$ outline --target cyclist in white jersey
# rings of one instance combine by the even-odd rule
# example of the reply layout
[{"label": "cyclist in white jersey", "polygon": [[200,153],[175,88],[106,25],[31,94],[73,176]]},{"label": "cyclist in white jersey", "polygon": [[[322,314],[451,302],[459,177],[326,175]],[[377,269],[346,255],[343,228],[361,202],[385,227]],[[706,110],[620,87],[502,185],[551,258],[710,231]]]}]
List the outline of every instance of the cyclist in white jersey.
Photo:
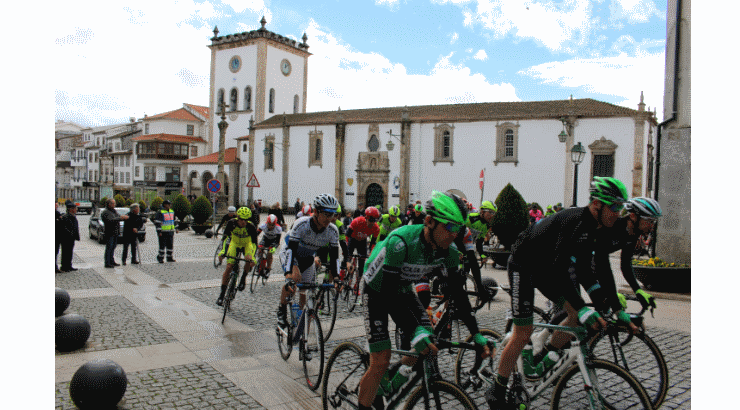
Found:
[{"label": "cyclist in white jersey", "polygon": [[263,235],[258,245],[271,249],[267,254],[265,276],[269,275],[272,265],[273,259],[272,255],[278,247],[280,238],[282,234],[282,227],[277,222],[277,216],[271,213],[266,219],[265,223],[259,225],[257,232],[258,236],[261,232]]}]

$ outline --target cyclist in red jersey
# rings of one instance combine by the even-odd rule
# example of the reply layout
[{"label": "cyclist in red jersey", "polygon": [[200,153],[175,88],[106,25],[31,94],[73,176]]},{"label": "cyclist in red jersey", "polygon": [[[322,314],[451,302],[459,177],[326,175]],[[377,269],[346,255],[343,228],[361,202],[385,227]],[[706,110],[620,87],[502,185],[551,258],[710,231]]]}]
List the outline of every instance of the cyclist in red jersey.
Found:
[{"label": "cyclist in red jersey", "polygon": [[[376,207],[369,207],[365,209],[364,216],[360,216],[354,219],[348,228],[346,234],[348,246],[348,254],[350,258],[356,248],[359,256],[367,257],[368,253],[367,242],[367,238],[370,237],[370,246],[373,247],[375,243],[375,239],[379,233],[379,229],[377,222],[380,217],[380,213]],[[365,259],[363,258],[358,261],[358,269],[361,276],[364,269]],[[345,265],[349,270],[349,261],[345,259]]]}]

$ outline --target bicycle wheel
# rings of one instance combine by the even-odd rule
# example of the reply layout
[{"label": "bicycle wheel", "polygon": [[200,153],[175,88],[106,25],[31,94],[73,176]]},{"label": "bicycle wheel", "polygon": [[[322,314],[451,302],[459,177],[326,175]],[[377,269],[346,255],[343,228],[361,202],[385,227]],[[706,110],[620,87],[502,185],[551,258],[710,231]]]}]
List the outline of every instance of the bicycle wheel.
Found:
[{"label": "bicycle wheel", "polygon": [[577,364],[566,370],[556,384],[552,398],[551,410],[564,409],[590,409],[592,399],[598,407],[600,402],[606,408],[610,410],[617,409],[644,409],[649,410],[653,409],[650,399],[642,386],[629,372],[610,362],[594,358],[589,366],[589,373],[595,376],[594,384],[598,389],[585,390],[585,380]]},{"label": "bicycle wheel", "polygon": [[[473,277],[472,273],[468,273],[466,276],[466,280],[464,286],[465,291],[468,292],[468,291],[477,293],[481,291],[478,287]],[[483,304],[481,298],[477,295],[468,295],[469,300],[472,308],[479,308]]]},{"label": "bicycle wheel", "polygon": [[259,272],[261,279],[262,285],[265,286],[267,281],[267,276],[266,272],[267,268],[266,263],[266,258],[262,260],[262,263]]},{"label": "bicycle wheel", "polygon": [[299,349],[300,358],[303,365],[304,373],[306,382],[309,388],[314,391],[319,387],[323,373],[324,357],[324,342],[322,334],[320,321],[315,312],[308,312],[307,322],[304,327]]},{"label": "bicycle wheel", "polygon": [[347,311],[351,312],[355,309],[356,303],[359,296],[359,292],[360,280],[359,273],[356,269],[350,276],[348,295],[346,302],[347,304]]},{"label": "bicycle wheel", "polygon": [[[460,409],[477,409],[473,402],[467,394],[454,384],[443,380],[435,380],[430,383],[429,397],[429,401],[430,408],[441,410]],[[425,409],[425,390],[423,386],[419,386],[410,394],[409,398],[406,402],[404,409]]]},{"label": "bicycle wheel", "polygon": [[[236,290],[237,273],[233,270],[230,275],[229,283],[227,289],[224,299],[223,304],[223,311],[222,324],[224,324],[227,313],[230,309],[231,301],[235,298]],[[234,268],[238,268],[238,264]]]},{"label": "bicycle wheel", "polygon": [[217,269],[221,264],[218,259],[219,254],[223,246],[223,240],[219,242],[219,246],[216,249],[214,256],[213,264],[215,269]]},{"label": "bicycle wheel", "polygon": [[[473,386],[469,378],[469,374],[475,362],[476,356],[476,351],[469,349],[460,349],[457,355],[454,371],[455,371],[455,383],[464,390]],[[492,382],[496,371],[494,365],[494,361],[496,357],[496,352],[492,351],[491,357],[485,360],[483,365],[482,372],[486,375],[490,374]],[[489,340],[495,342],[497,349],[503,337],[498,333],[489,329],[480,329],[480,333]],[[473,340],[473,335],[471,335],[464,341],[470,344]]]},{"label": "bicycle wheel", "polygon": [[254,293],[257,283],[259,279],[259,273],[260,275],[259,269],[262,261],[262,257],[261,253],[258,253],[258,257],[256,262],[253,268],[252,267],[250,286],[250,293]]},{"label": "bicycle wheel", "polygon": [[317,305],[316,309],[324,318],[321,322],[323,338],[326,342],[330,337],[335,324],[337,313],[337,290],[332,286],[331,288],[322,288],[319,293],[317,300]]},{"label": "bicycle wheel", "polygon": [[359,384],[369,365],[369,354],[353,342],[343,342],[337,346],[328,358],[322,385],[322,404],[324,410],[337,409],[356,409],[358,405]]},{"label": "bicycle wheel", "polygon": [[631,373],[646,390],[654,407],[659,407],[665,399],[668,389],[668,371],[664,356],[653,340],[643,332],[637,335],[631,335],[628,331],[619,329],[618,339],[623,355],[617,350],[612,349],[609,337],[603,333],[596,336],[590,343],[592,351],[596,357],[613,362]]},{"label": "bicycle wheel", "polygon": [[287,320],[288,324],[285,330],[286,334],[278,327],[276,325],[276,334],[278,343],[278,347],[282,358],[287,361],[291,354],[293,349],[293,340],[294,328],[293,324],[295,319],[291,306],[291,301],[289,300],[287,304]]}]

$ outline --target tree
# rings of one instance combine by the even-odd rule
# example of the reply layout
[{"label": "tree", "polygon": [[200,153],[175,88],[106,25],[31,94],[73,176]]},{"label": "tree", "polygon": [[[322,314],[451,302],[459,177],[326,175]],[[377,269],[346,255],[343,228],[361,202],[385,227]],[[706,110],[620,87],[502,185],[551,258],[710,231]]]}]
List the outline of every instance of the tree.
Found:
[{"label": "tree", "polygon": [[126,202],[125,198],[121,195],[120,194],[116,194],[114,197],[116,203],[116,207],[124,207],[126,206]]},{"label": "tree", "polygon": [[158,196],[152,200],[150,204],[150,210],[156,212],[160,210],[162,206],[163,199]]},{"label": "tree", "polygon": [[107,204],[108,198],[105,196],[101,198],[99,203],[99,207],[103,208],[107,207]]},{"label": "tree", "polygon": [[209,200],[203,195],[200,195],[193,203],[191,212],[193,219],[194,224],[201,225],[207,222],[208,218],[212,215],[213,211],[213,206]]},{"label": "tree", "polygon": [[147,205],[145,201],[142,199],[138,201],[138,203],[140,207],[140,211],[143,212],[147,209]]},{"label": "tree", "polygon": [[511,246],[515,241],[520,232],[521,232],[529,226],[529,221],[527,211],[527,205],[520,193],[509,183],[504,187],[495,200],[497,211],[491,222],[492,230],[506,250],[510,250]]},{"label": "tree", "polygon": [[190,203],[184,195],[179,194],[174,200],[172,204],[172,209],[176,217],[182,222],[188,214],[189,215],[191,211],[191,207]]}]

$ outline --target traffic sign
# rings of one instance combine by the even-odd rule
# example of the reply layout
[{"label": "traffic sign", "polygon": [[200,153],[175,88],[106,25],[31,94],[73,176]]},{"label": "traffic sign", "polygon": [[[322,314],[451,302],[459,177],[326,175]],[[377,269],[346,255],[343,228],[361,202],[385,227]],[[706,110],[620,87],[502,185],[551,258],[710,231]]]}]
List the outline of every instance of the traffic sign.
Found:
[{"label": "traffic sign", "polygon": [[246,187],[251,188],[256,188],[260,187],[260,185],[254,173],[252,175],[247,184]]},{"label": "traffic sign", "polygon": [[480,189],[483,190],[484,184],[484,170],[481,170],[479,184]]},{"label": "traffic sign", "polygon": [[221,189],[221,182],[216,179],[212,179],[207,182],[207,188],[209,192],[215,193],[219,192]]}]

